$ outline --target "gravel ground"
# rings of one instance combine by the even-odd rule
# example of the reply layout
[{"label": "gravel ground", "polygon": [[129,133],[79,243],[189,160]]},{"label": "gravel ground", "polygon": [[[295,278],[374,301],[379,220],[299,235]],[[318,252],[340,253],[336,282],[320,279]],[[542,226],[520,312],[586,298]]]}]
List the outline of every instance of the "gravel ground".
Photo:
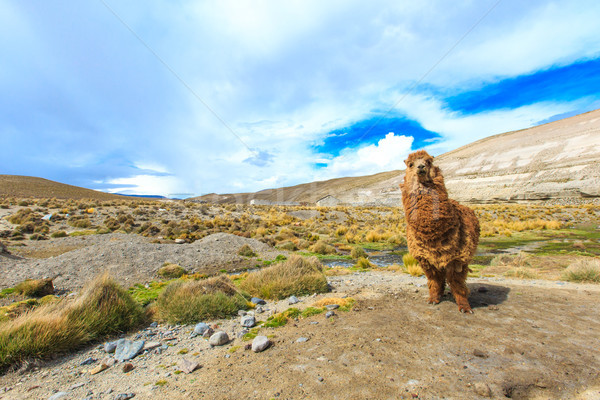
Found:
[{"label": "gravel ground", "polygon": [[146,283],[157,278],[156,271],[166,262],[176,263],[193,273],[205,273],[210,274],[223,270],[230,272],[253,266],[258,263],[257,258],[242,257],[237,254],[239,250],[244,244],[248,244],[261,260],[272,260],[279,254],[286,254],[286,252],[278,251],[260,241],[223,233],[214,234],[190,244],[157,244],[142,236],[113,233],[109,234],[59,238],[41,242],[35,244],[37,252],[47,251],[66,252],[51,258],[37,259],[17,259],[0,256],[0,288],[11,287],[25,279],[37,279],[45,277],[55,277],[54,283],[57,288],[70,291],[78,290],[87,282],[102,272],[107,271],[126,286],[136,283]]}]

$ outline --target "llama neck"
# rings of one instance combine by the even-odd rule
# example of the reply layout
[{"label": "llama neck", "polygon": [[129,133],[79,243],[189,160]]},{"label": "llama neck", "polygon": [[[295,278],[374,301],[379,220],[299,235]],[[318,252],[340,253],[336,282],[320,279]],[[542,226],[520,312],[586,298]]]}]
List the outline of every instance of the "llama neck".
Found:
[{"label": "llama neck", "polygon": [[423,184],[417,181],[405,183],[402,192],[402,199],[405,211],[407,224],[420,232],[431,237],[441,236],[445,234],[447,230],[456,225],[455,223],[458,217],[452,204],[448,198],[447,193],[442,181],[441,185],[435,182],[428,184]]}]

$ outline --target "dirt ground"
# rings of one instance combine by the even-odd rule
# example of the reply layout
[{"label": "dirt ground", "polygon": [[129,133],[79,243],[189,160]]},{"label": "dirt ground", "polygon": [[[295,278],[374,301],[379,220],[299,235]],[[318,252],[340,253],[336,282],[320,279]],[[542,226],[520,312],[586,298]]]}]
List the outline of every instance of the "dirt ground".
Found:
[{"label": "dirt ground", "polygon": [[[123,373],[120,364],[96,375],[89,375],[90,366],[80,365],[86,358],[103,358],[103,350],[93,347],[24,371],[8,373],[0,377],[0,399],[47,399],[55,392],[67,392],[63,399],[115,399],[121,393],[135,393],[135,399],[165,398],[170,399],[450,399],[600,399],[600,333],[599,286],[545,281],[518,281],[496,278],[470,280],[470,301],[476,311],[472,316],[459,313],[449,293],[438,306],[427,305],[426,279],[384,271],[372,271],[329,278],[333,293],[300,299],[299,308],[307,307],[320,297],[351,296],[357,300],[354,309],[328,319],[322,314],[291,322],[281,328],[264,328],[258,333],[271,336],[272,346],[259,354],[243,348],[247,343],[235,337],[240,330],[239,319],[213,322],[235,339],[225,346],[211,348],[205,339],[188,337],[193,326],[150,328],[130,334],[131,338],[153,335],[154,340],[170,335],[171,346],[161,354],[148,353],[132,360],[134,371]],[[177,373],[178,363],[184,358],[198,361],[203,366],[190,374]],[[284,311],[289,305],[285,301],[266,305],[270,311]],[[266,319],[266,313],[257,315],[259,320]],[[296,342],[299,337],[307,338],[307,342]]]}]

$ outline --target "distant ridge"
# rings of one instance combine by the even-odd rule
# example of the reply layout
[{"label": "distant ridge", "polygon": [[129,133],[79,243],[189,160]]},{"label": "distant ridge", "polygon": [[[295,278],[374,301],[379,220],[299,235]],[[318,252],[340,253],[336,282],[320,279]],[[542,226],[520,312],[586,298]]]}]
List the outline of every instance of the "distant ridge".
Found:
[{"label": "distant ridge", "polygon": [[[596,110],[521,130],[490,136],[466,145],[436,157],[436,162],[442,169],[449,194],[456,200],[475,203],[567,199],[587,199],[600,197],[600,110]],[[328,194],[341,204],[356,205],[380,205],[401,206],[401,194],[398,186],[403,180],[404,170],[396,170],[367,176],[340,178],[251,193],[229,194],[212,194],[188,199],[216,203],[249,203],[253,200],[259,200],[263,204],[268,203],[305,202],[313,204]]]},{"label": "distant ridge", "polygon": [[131,200],[131,197],[107,193],[79,187],[53,181],[42,178],[26,176],[12,175],[0,175],[0,196],[5,197],[30,198],[47,198],[70,199],[118,200]]}]

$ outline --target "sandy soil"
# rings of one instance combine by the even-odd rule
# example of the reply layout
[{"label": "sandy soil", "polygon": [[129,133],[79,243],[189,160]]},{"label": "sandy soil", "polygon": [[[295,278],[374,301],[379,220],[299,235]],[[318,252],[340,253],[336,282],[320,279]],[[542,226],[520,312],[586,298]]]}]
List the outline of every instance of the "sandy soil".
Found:
[{"label": "sandy soil", "polygon": [[[121,393],[135,393],[135,399],[165,398],[216,399],[244,398],[251,399],[477,399],[485,398],[542,399],[600,399],[600,336],[599,286],[545,281],[528,282],[499,279],[470,279],[472,315],[460,314],[450,295],[446,294],[442,303],[436,306],[427,305],[426,280],[386,271],[373,271],[329,278],[333,293],[301,299],[300,308],[307,307],[320,297],[351,296],[357,300],[354,309],[327,319],[323,314],[290,322],[285,327],[262,329],[260,334],[272,336],[273,345],[260,354],[243,348],[249,343],[236,338],[241,329],[238,318],[224,321],[210,321],[235,339],[225,346],[212,348],[200,337],[190,338],[191,326],[148,328],[127,336],[171,344],[162,354],[147,353],[132,360],[134,370],[125,374],[118,364],[96,375],[87,373],[95,365],[79,365],[87,358],[101,359],[107,355],[97,346],[20,372],[12,372],[0,377],[0,399],[46,399],[60,390],[68,393],[63,399],[114,399]],[[203,367],[189,374],[177,373],[178,365],[184,358],[198,361]],[[287,302],[267,303],[267,312],[257,315],[259,320],[288,307]],[[305,343],[295,342],[300,337],[309,338]]]}]

